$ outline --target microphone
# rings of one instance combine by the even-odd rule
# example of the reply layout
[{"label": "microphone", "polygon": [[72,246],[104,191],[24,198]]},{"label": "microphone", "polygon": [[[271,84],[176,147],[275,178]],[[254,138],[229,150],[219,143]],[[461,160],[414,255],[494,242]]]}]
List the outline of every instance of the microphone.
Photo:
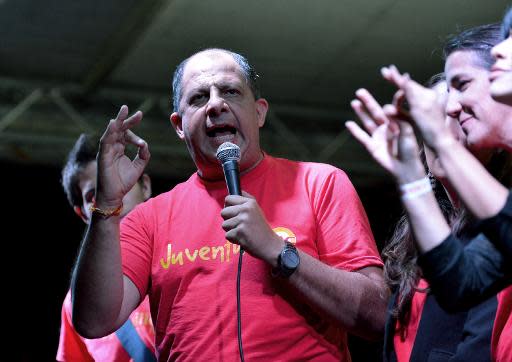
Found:
[{"label": "microphone", "polygon": [[[229,142],[225,142],[219,146],[216,153],[216,157],[222,165],[229,194],[242,196],[241,195],[239,172],[239,168],[238,163],[241,157],[241,152],[239,146]],[[240,245],[239,259],[237,273],[236,289],[237,311],[237,335],[240,358],[240,362],[244,362],[244,357],[242,341],[241,309],[240,284],[242,265],[242,260],[244,252],[243,248]]]},{"label": "microphone", "polygon": [[240,182],[239,173],[239,169],[238,162],[240,161],[241,155],[240,149],[237,145],[230,142],[225,142],[219,146],[216,153],[216,157],[222,165],[229,194],[232,195],[237,195],[241,196]]}]

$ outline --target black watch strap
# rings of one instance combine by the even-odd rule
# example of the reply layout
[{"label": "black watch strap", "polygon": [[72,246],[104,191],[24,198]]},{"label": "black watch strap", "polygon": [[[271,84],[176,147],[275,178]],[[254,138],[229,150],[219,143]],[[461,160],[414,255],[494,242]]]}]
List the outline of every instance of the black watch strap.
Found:
[{"label": "black watch strap", "polygon": [[295,271],[298,267],[300,263],[300,257],[297,248],[291,242],[286,242],[281,252],[278,256],[277,267],[272,269],[272,276],[287,278],[291,276]]}]

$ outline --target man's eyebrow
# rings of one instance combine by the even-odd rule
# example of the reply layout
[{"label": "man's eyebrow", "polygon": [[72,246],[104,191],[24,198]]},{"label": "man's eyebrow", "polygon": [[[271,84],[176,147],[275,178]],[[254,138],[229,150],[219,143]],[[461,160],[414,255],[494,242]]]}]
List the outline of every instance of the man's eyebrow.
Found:
[{"label": "man's eyebrow", "polygon": [[189,88],[186,93],[189,94],[191,93],[204,92],[205,88],[204,86],[193,86]]},{"label": "man's eyebrow", "polygon": [[239,82],[237,81],[235,82],[219,82],[218,87],[220,89],[237,88],[241,88],[242,86],[243,85]]}]

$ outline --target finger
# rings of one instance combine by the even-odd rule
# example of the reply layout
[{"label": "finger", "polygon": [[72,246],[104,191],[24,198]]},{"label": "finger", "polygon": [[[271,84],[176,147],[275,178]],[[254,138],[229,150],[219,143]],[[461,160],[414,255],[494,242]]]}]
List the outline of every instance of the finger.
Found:
[{"label": "finger", "polygon": [[133,132],[130,130],[126,130],[124,134],[124,139],[126,143],[132,144],[138,147],[143,147],[146,143],[143,139],[138,136]]},{"label": "finger", "polygon": [[387,104],[383,106],[383,110],[388,118],[395,118],[399,115],[399,111],[395,105],[391,104]]},{"label": "finger", "polygon": [[[396,108],[397,112],[397,117],[404,119],[408,119],[411,117],[410,112],[409,105],[407,102],[406,94],[404,90],[400,89],[394,94],[393,99],[393,104]],[[408,82],[405,86],[406,87],[408,86]]]},{"label": "finger", "polygon": [[361,101],[368,112],[370,116],[377,125],[381,125],[389,121],[383,111],[381,106],[370,93],[365,89],[360,89],[356,91],[356,95],[360,101]]},{"label": "finger", "polygon": [[395,134],[399,132],[399,128],[396,119],[397,121],[397,111],[395,106],[388,104],[383,106],[383,110],[386,114],[389,120],[388,126],[388,130],[394,133]]},{"label": "finger", "polygon": [[397,129],[393,130],[390,126],[391,123],[388,123],[386,128],[385,131],[387,152],[391,157],[396,158],[397,154],[398,145],[396,144],[398,143],[399,131],[398,125],[395,124],[394,127]]},{"label": "finger", "polygon": [[225,206],[221,211],[221,217],[225,220],[227,220],[237,215],[237,213],[235,207],[236,206]]},{"label": "finger", "polygon": [[227,232],[236,228],[238,224],[238,222],[236,218],[229,218],[224,220],[221,226],[223,230]]},{"label": "finger", "polygon": [[414,130],[411,124],[407,122],[402,121],[398,121],[397,123],[400,130],[400,136],[403,137],[409,137],[414,136]]},{"label": "finger", "polygon": [[148,146],[146,142],[145,141],[143,146],[139,147],[137,154],[133,161],[133,165],[136,169],[140,170],[140,174],[144,170],[148,163],[150,159],[150,155]]},{"label": "finger", "polygon": [[371,150],[373,142],[371,137],[361,128],[354,122],[352,121],[346,121],[345,125],[349,131],[367,150]]},{"label": "finger", "polygon": [[147,143],[147,142],[144,141],[143,145],[139,146],[137,156],[138,157],[143,160],[147,162],[146,163],[149,161],[150,157],[149,147]]},{"label": "finger", "polygon": [[140,111],[138,111],[128,118],[125,119],[122,123],[121,130],[124,131],[129,129],[140,123],[143,117],[143,113]]},{"label": "finger", "polygon": [[230,230],[225,233],[225,238],[232,243],[240,245],[240,242],[238,241],[239,237],[239,234],[237,229],[236,228]]},{"label": "finger", "polygon": [[[412,103],[413,102],[413,98],[411,97],[419,96],[425,94],[426,94],[431,91],[431,90],[421,85],[412,79],[408,73],[403,74],[403,84],[402,89],[404,90],[407,100]],[[424,93],[419,93],[421,92],[426,92]]]},{"label": "finger", "polygon": [[418,144],[412,125],[406,122],[398,122],[400,128],[399,139],[399,150],[400,156],[404,161],[408,161],[414,159],[419,159],[419,148]]},{"label": "finger", "polygon": [[110,120],[105,131],[102,136],[100,142],[103,143],[112,143],[116,142],[119,136],[119,132],[120,132],[122,127],[122,123],[128,114],[128,108],[125,104],[120,109],[116,117],[116,118]]},{"label": "finger", "polygon": [[402,151],[406,151],[410,154],[413,154],[415,157],[419,155],[419,149],[416,137],[413,126],[409,123],[400,121],[398,124],[400,128],[399,137],[399,141]]},{"label": "finger", "polygon": [[373,119],[370,116],[365,109],[364,106],[361,101],[357,100],[353,100],[352,102],[351,100],[351,106],[359,119],[360,119],[365,129],[371,134],[374,132],[377,127],[377,125]]},{"label": "finger", "polygon": [[227,195],[225,199],[225,206],[231,206],[243,204],[248,199],[243,196],[235,195]]},{"label": "finger", "polygon": [[126,105],[122,105],[114,121],[115,124],[118,129],[120,129],[122,125],[122,123],[126,118],[128,116],[129,110],[127,106]]},{"label": "finger", "polygon": [[389,67],[384,67],[381,69],[381,73],[384,79],[385,79],[399,88],[401,88],[404,86],[405,80],[398,70],[394,65],[390,65]]},{"label": "finger", "polygon": [[385,130],[386,131],[385,133],[388,144],[398,137],[400,131],[395,121],[395,125],[398,129],[398,131],[394,130],[388,125]]},{"label": "finger", "polygon": [[135,144],[138,148],[137,156],[133,159],[132,164],[139,172],[141,174],[149,162],[150,156],[148,145],[144,140],[131,131],[129,130],[124,132],[124,139],[125,143]]},{"label": "finger", "polygon": [[402,89],[398,89],[393,96],[393,99],[392,104],[399,109],[401,107],[402,107],[406,99],[405,98],[405,93]]},{"label": "finger", "polygon": [[383,106],[383,110],[387,117],[391,120],[398,120],[410,122],[413,121],[409,112],[405,110],[397,108],[395,105],[387,104]]}]

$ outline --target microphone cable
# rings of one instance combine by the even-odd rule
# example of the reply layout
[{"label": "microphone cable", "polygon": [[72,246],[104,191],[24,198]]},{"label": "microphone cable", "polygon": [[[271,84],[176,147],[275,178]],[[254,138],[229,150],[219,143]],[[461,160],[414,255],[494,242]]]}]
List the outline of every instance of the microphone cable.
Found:
[{"label": "microphone cable", "polygon": [[244,355],[242,341],[242,336],[241,331],[242,333],[241,318],[241,307],[240,288],[240,284],[242,265],[243,254],[244,252],[242,248],[240,248],[237,276],[236,294],[237,302],[237,327],[238,343],[240,359],[241,362],[244,362]]}]

